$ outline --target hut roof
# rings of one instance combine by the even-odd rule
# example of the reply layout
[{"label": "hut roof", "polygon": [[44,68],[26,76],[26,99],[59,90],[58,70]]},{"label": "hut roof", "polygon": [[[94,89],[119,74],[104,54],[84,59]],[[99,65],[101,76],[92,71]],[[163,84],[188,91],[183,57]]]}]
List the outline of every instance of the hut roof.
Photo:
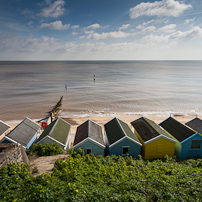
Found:
[{"label": "hut roof", "polygon": [[193,119],[186,123],[185,124],[194,130],[202,134],[202,120],[196,117],[196,118]]},{"label": "hut roof", "polygon": [[136,120],[131,122],[132,125],[138,133],[144,142],[145,142],[154,138],[158,136],[163,135],[170,138],[170,136],[153,121],[144,117],[142,117]]},{"label": "hut roof", "polygon": [[20,144],[26,147],[27,145],[33,137],[38,130],[39,130],[41,126],[37,124],[28,118],[25,118],[22,122],[17,125],[7,136],[8,137]]},{"label": "hut roof", "polygon": [[85,139],[89,137],[90,138],[103,145],[105,145],[103,136],[102,131],[102,127],[96,123],[90,120],[87,120],[87,121],[83,123],[79,126],[78,125],[77,129],[74,142],[73,145],[74,146],[76,145]]},{"label": "hut roof", "polygon": [[10,127],[9,125],[1,121],[0,122],[0,136],[7,131]]},{"label": "hut roof", "polygon": [[62,119],[61,118],[57,118],[57,119],[50,123],[43,132],[39,138],[37,142],[38,142],[44,138],[44,137],[49,136],[59,142],[65,145],[70,131],[71,125]]},{"label": "hut roof", "polygon": [[128,125],[124,122],[117,118],[115,118],[113,119],[104,125],[106,132],[109,143],[110,146],[119,140],[124,137],[128,137],[132,139],[138,143],[140,143],[140,142],[136,136],[131,130]]},{"label": "hut roof", "polygon": [[194,134],[195,134],[195,132],[186,126],[174,119],[175,118],[170,117],[169,118],[165,120],[161,123],[160,122],[160,126],[161,126],[169,133],[180,142],[181,142]]}]

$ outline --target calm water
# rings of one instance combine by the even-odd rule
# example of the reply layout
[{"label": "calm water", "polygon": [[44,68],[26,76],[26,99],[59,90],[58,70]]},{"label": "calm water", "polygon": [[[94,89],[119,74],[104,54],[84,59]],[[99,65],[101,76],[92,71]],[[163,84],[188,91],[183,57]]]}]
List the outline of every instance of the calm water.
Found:
[{"label": "calm water", "polygon": [[[75,116],[98,115],[144,115],[165,116],[171,113],[189,115],[202,114],[202,61],[129,61],[125,62],[115,61],[85,61],[77,62],[64,61],[60,62],[0,62],[0,105],[1,109],[0,120],[18,120],[26,117],[35,118],[43,117],[56,103],[62,95],[64,96],[62,116],[68,117]],[[95,75],[95,83],[92,76]],[[67,84],[67,90],[64,88]]]}]

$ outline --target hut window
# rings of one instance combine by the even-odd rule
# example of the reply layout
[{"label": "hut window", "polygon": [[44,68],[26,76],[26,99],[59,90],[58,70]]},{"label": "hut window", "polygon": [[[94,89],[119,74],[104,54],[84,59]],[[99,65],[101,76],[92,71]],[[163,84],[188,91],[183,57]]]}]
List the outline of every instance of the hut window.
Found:
[{"label": "hut window", "polygon": [[92,153],[92,150],[90,149],[86,149],[86,154],[88,154]]},{"label": "hut window", "polygon": [[129,147],[122,147],[122,153],[123,155],[127,155],[129,152]]},{"label": "hut window", "polygon": [[201,140],[193,140],[192,142],[191,149],[199,149],[201,145]]}]

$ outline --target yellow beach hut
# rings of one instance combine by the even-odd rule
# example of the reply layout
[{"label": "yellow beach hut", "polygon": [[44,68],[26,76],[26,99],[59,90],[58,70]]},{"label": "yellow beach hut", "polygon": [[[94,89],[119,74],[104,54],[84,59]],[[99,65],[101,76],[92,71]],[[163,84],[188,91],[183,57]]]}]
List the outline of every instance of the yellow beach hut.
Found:
[{"label": "yellow beach hut", "polygon": [[134,128],[134,132],[142,144],[142,148],[141,153],[144,159],[148,159],[161,158],[167,155],[170,156],[174,156],[175,150],[175,144],[177,141],[173,139],[159,126],[156,123],[151,120],[144,117],[142,117],[132,122],[131,123],[131,124]]}]

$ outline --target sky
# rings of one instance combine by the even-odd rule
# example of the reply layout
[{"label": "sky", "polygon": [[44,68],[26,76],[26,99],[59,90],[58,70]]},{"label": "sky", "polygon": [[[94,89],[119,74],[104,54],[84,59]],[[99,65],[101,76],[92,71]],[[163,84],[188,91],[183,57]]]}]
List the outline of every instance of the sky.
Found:
[{"label": "sky", "polygon": [[0,61],[27,60],[202,60],[202,0],[96,0],[1,0],[0,13]]}]

